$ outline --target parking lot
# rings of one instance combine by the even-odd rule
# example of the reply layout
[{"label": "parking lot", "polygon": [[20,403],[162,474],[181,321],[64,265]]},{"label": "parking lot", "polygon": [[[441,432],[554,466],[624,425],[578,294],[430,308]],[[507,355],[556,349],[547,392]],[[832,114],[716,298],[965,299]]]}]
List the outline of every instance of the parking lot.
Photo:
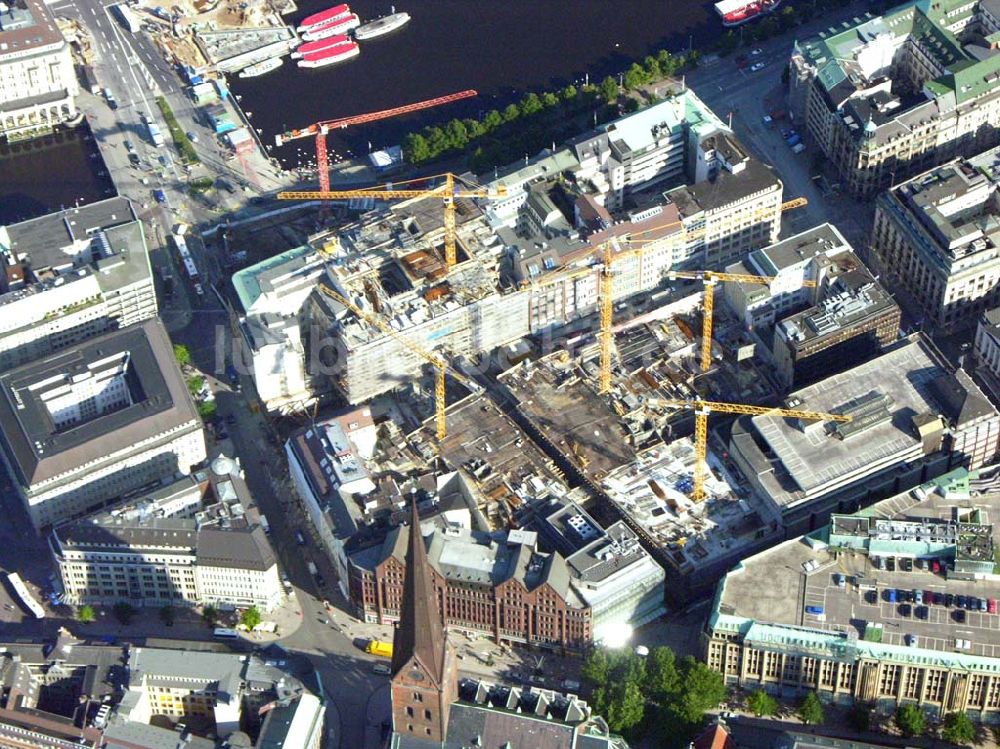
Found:
[{"label": "parking lot", "polygon": [[[989,657],[1000,657],[1000,614],[980,611],[978,605],[974,608],[960,608],[953,599],[951,606],[930,601],[936,594],[991,599],[1000,598],[1000,583],[947,579],[943,570],[936,574],[930,569],[922,569],[911,561],[894,560],[893,569],[878,569],[862,554],[842,554],[835,564],[817,570],[807,576],[803,599],[803,624],[840,631],[853,631],[863,639],[867,625],[882,624],[881,642],[896,645],[909,645],[935,650],[964,652]],[[914,593],[919,589],[923,601],[917,602]],[[890,601],[889,589],[895,590],[895,602]],[[843,585],[837,583],[842,575]]]}]

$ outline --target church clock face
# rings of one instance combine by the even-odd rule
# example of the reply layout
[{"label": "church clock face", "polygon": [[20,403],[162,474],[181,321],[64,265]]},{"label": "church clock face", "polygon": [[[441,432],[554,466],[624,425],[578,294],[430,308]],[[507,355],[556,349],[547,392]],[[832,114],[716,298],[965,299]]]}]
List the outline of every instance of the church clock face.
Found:
[{"label": "church clock face", "polygon": [[412,668],[408,675],[409,679],[419,682],[424,680],[424,674],[420,669],[416,668]]}]

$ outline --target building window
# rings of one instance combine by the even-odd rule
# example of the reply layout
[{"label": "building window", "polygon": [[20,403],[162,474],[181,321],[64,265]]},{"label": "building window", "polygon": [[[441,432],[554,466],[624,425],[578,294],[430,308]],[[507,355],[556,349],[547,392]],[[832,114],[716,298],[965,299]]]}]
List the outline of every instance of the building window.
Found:
[{"label": "building window", "polygon": [[414,711],[413,707],[407,705],[406,710],[406,715],[411,718],[414,717]]}]

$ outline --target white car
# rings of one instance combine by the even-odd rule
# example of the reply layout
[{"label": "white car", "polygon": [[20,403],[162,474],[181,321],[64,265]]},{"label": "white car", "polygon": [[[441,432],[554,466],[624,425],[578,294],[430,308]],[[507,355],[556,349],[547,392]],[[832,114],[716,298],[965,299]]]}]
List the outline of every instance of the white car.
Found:
[{"label": "white car", "polygon": [[763,69],[767,65],[763,62],[757,62],[749,68],[750,72],[757,72]]},{"label": "white car", "polygon": [[762,50],[761,48],[756,48],[752,50],[749,52],[750,56],[757,56],[761,55],[763,51]]}]

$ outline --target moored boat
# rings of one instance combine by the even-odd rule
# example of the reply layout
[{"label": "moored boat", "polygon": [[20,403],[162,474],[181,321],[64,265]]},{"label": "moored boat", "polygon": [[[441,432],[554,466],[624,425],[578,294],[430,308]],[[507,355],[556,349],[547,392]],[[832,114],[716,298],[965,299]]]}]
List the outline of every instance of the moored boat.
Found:
[{"label": "moored boat", "polygon": [[721,17],[723,26],[728,27],[735,27],[759,17],[769,14],[781,4],[782,0],[722,0],[715,4],[715,8]]},{"label": "moored boat", "polygon": [[328,23],[346,16],[350,14],[350,9],[348,4],[340,4],[309,16],[302,20],[298,27],[298,31],[301,33],[313,27]]},{"label": "moored boat", "polygon": [[302,38],[307,41],[313,41],[337,35],[345,34],[356,28],[360,25],[360,20],[357,14],[351,14],[328,23],[312,27],[308,30],[302,33]]},{"label": "moored boat", "polygon": [[319,52],[330,47],[351,42],[350,38],[345,35],[338,35],[314,41],[308,42],[299,46],[296,50],[291,53],[292,59],[298,59],[303,57],[307,54]]},{"label": "moored boat", "polygon": [[410,21],[411,18],[409,14],[404,12],[397,13],[393,13],[366,24],[359,26],[354,32],[355,39],[360,40],[365,40],[374,38],[391,32],[401,27]]},{"label": "moored boat", "polygon": [[247,78],[261,76],[282,66],[282,58],[278,57],[274,57],[259,62],[242,69],[238,74],[240,78]]},{"label": "moored boat", "polygon": [[307,53],[297,62],[300,67],[311,68],[322,67],[347,60],[356,56],[361,52],[358,44],[349,41],[326,48],[317,52]]}]

